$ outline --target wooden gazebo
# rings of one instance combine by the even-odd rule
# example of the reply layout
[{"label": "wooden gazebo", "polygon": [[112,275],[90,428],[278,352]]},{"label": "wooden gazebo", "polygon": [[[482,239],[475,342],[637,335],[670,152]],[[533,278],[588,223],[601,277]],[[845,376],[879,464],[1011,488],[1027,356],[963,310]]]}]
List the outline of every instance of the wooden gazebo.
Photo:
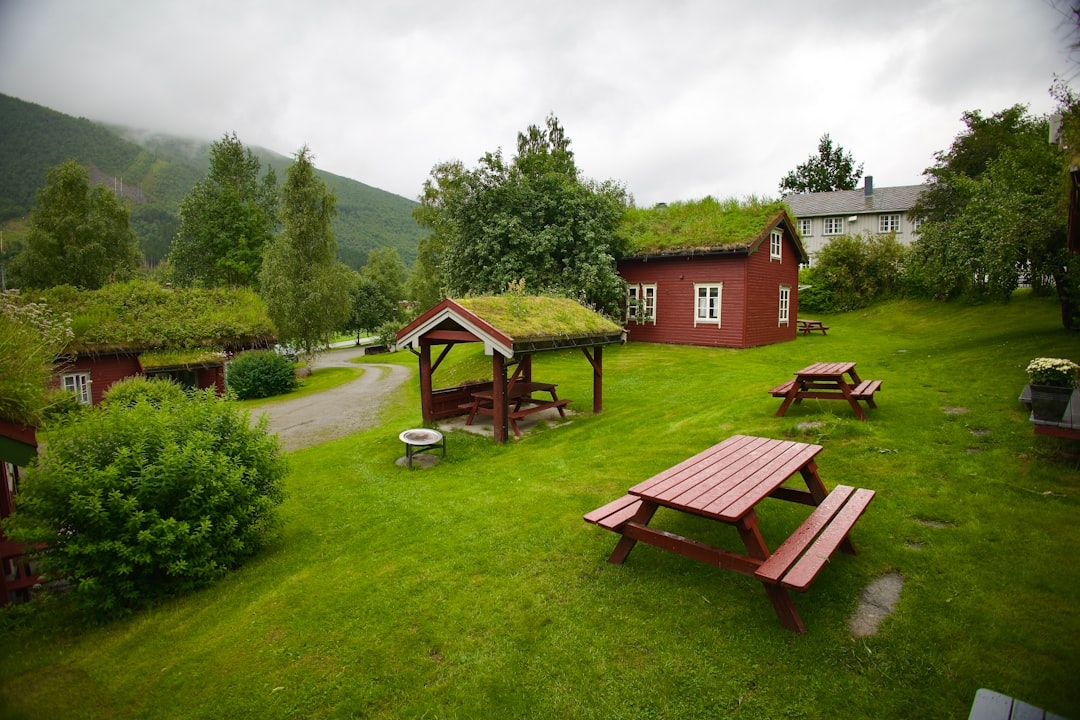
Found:
[{"label": "wooden gazebo", "polygon": [[[443,300],[397,333],[397,348],[407,348],[418,356],[423,420],[427,424],[443,419],[467,414],[475,392],[491,392],[494,440],[500,443],[507,441],[510,392],[515,383],[532,383],[532,355],[538,352],[575,348],[581,350],[593,368],[593,413],[602,412],[602,346],[624,342],[623,329],[617,324],[568,298],[509,295]],[[492,382],[470,383],[439,389],[433,387],[432,375],[455,344],[482,342],[486,354],[492,356]],[[431,350],[435,346],[443,346],[434,362]]]}]

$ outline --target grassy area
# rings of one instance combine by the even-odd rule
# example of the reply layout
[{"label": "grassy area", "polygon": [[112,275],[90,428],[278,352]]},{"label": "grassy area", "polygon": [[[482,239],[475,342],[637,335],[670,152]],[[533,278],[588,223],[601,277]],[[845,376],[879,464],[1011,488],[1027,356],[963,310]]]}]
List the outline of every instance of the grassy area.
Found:
[{"label": "grassy area", "polygon": [[[558,382],[560,397],[573,398],[574,421],[502,446],[463,432],[450,435],[447,459],[430,469],[409,471],[394,465],[403,452],[397,433],[420,422],[417,383],[409,383],[384,411],[384,426],[295,454],[278,543],[215,587],[105,627],[85,627],[59,601],[0,613],[0,708],[19,718],[420,718],[965,718],[977,688],[992,688],[1064,715],[1080,719],[1080,565],[1078,443],[1035,436],[1017,397],[1026,382],[1025,365],[1036,356],[1080,357],[1080,338],[1061,330],[1056,303],[1022,296],[1000,308],[899,302],[825,319],[831,332],[773,346],[742,351],[635,344],[604,350],[604,413],[591,415],[591,368],[579,352],[543,354],[533,361],[536,380]],[[794,597],[809,633],[797,636],[781,628],[758,582],[641,545],[620,568],[604,562],[617,537],[581,521],[582,514],[624,493],[627,487],[736,432],[822,443],[818,469],[829,488],[842,482],[875,489],[877,496],[853,533],[859,556],[838,555],[807,593]],[[885,381],[869,422],[859,422],[843,402],[806,401],[778,419],[768,390],[803,365],[820,360],[855,360],[862,377]],[[846,625],[863,587],[894,570],[905,578],[899,606],[873,637],[853,639]],[[739,545],[727,528],[660,511],[653,525],[711,542]],[[763,532],[772,547],[798,524],[805,509],[769,502],[760,511]],[[459,347],[436,374],[438,386],[476,375],[483,361]],[[413,355],[399,353],[374,359],[414,366]]]},{"label": "grassy area", "polygon": [[296,399],[316,393],[325,391],[352,381],[359,378],[363,372],[363,368],[327,367],[321,367],[316,366],[310,374],[299,378],[298,386],[293,392],[271,397],[239,401],[235,402],[239,408],[247,410],[279,402]]}]

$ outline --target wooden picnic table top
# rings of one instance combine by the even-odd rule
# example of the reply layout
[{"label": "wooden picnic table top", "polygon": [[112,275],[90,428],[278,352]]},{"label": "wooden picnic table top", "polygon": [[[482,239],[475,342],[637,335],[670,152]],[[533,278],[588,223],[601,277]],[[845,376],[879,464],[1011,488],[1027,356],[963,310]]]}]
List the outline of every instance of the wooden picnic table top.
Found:
[{"label": "wooden picnic table top", "polygon": [[[515,381],[508,387],[508,399],[514,399],[530,395],[536,392],[543,392],[554,393],[558,384],[527,381]],[[489,400],[493,399],[494,393],[493,389],[482,390],[471,393],[474,398],[486,399]]]},{"label": "wooden picnic table top", "polygon": [[859,382],[857,375],[855,375],[856,362],[820,362],[814,363],[795,372],[795,376],[829,379],[842,379],[844,374],[849,374],[855,382]]},{"label": "wooden picnic table top", "polygon": [[628,493],[657,504],[730,523],[739,520],[793,475],[806,467],[823,448],[817,445],[740,435],[736,435],[629,489]]}]

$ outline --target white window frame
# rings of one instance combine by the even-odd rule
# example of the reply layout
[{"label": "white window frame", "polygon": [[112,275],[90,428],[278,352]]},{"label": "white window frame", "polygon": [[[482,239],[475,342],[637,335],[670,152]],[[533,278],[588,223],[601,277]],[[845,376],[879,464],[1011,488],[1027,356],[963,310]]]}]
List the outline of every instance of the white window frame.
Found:
[{"label": "white window frame", "polygon": [[694,283],[695,315],[694,326],[715,324],[718,328],[722,326],[722,319],[721,315],[723,283]]},{"label": "white window frame", "polygon": [[780,326],[785,326],[790,324],[790,299],[791,287],[787,285],[781,285],[779,288],[779,306],[778,321]]},{"label": "white window frame", "polygon": [[900,214],[883,214],[879,216],[879,228],[878,233],[885,234],[892,232],[899,233],[901,232]]},{"label": "white window frame", "polygon": [[783,235],[781,231],[776,229],[770,230],[770,259],[782,260]]},{"label": "white window frame", "polygon": [[91,381],[89,372],[76,372],[61,375],[61,383],[63,388],[75,394],[80,404],[87,405],[92,405]]},{"label": "white window frame", "polygon": [[[626,322],[632,321],[639,324],[650,323],[656,325],[656,307],[657,285],[653,283],[646,283],[636,284],[630,283],[628,287]],[[639,317],[639,308],[643,309]]]},{"label": "white window frame", "polygon": [[798,228],[800,236],[805,237],[813,237],[813,219],[800,219],[798,222]]},{"label": "white window frame", "polygon": [[823,234],[829,236],[842,235],[844,232],[844,228],[845,218],[841,216],[835,216],[831,217],[825,217],[823,220]]}]

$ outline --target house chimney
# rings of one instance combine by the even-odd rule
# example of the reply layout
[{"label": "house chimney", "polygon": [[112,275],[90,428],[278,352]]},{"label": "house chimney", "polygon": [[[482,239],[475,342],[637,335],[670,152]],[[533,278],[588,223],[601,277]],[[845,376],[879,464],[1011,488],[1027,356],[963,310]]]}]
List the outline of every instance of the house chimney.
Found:
[{"label": "house chimney", "polygon": [[867,197],[872,197],[874,193],[873,186],[873,176],[864,176],[864,195]]}]

